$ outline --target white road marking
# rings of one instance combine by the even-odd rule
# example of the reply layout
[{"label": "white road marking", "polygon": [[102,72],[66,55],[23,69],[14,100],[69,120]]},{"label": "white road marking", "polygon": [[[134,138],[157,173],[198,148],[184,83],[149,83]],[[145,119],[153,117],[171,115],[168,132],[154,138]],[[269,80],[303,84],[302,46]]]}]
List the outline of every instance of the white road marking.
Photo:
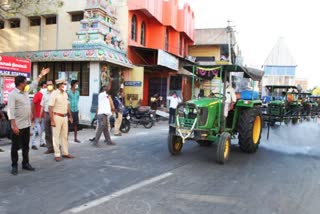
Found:
[{"label": "white road marking", "polygon": [[172,172],[168,172],[152,178],[145,180],[133,185],[118,191],[111,194],[98,199],[92,201],[71,209],[63,213],[69,213],[67,212],[75,213],[79,213],[83,211],[97,206],[109,201],[113,199],[121,196],[143,187],[151,184],[166,178],[174,174]]},{"label": "white road marking", "polygon": [[129,167],[118,165],[111,165],[107,164],[103,166],[105,166],[115,168],[121,169],[125,169],[134,171],[138,171],[137,170],[136,168]]}]

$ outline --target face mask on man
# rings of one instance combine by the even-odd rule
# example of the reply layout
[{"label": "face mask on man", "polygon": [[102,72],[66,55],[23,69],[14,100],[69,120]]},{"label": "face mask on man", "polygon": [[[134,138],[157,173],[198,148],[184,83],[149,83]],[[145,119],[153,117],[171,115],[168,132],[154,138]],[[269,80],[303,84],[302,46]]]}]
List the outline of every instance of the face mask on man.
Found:
[{"label": "face mask on man", "polygon": [[29,84],[28,86],[27,84],[24,88],[24,92],[29,92],[30,88]]},{"label": "face mask on man", "polygon": [[53,90],[53,86],[52,85],[49,85],[48,87],[47,85],[47,89],[48,91],[52,91]]},{"label": "face mask on man", "polygon": [[63,85],[63,90],[66,91],[67,91],[67,85]]},{"label": "face mask on man", "polygon": [[80,87],[77,85],[76,84],[75,89],[78,89]]}]

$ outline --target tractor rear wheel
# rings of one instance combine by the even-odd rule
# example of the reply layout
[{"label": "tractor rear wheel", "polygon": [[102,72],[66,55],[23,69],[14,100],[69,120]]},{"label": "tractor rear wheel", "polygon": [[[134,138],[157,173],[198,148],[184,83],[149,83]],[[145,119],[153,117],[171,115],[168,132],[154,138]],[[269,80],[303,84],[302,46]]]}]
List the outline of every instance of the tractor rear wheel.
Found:
[{"label": "tractor rear wheel", "polygon": [[230,152],[231,144],[231,135],[229,133],[225,132],[223,132],[220,136],[217,149],[217,153],[216,160],[219,164],[223,164],[228,160]]},{"label": "tractor rear wheel", "polygon": [[182,138],[179,136],[177,136],[173,134],[169,134],[168,137],[168,148],[169,152],[173,155],[176,155],[180,153],[183,146]]},{"label": "tractor rear wheel", "polygon": [[239,145],[241,150],[247,153],[255,153],[258,148],[260,142],[262,126],[262,118],[259,109],[255,108],[251,108],[249,109],[245,109],[241,110],[238,121]]}]

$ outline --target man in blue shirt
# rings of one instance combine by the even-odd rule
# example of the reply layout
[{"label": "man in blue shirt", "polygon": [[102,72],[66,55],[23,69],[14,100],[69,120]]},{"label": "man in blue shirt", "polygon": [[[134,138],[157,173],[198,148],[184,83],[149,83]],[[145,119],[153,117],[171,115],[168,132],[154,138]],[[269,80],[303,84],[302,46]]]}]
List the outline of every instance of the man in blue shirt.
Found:
[{"label": "man in blue shirt", "polygon": [[77,133],[79,121],[79,112],[78,107],[80,95],[78,88],[78,80],[72,80],[71,83],[71,88],[72,89],[68,90],[68,94],[70,105],[70,109],[72,116],[73,120],[74,134],[74,140],[75,142],[80,143],[80,142],[77,138]]}]

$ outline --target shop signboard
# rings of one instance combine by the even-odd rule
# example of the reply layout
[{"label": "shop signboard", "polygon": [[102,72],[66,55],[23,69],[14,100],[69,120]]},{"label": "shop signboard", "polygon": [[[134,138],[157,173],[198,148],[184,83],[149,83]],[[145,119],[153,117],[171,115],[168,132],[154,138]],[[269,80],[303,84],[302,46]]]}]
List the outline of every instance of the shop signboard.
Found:
[{"label": "shop signboard", "polygon": [[15,87],[14,78],[12,77],[4,77],[3,80],[3,90],[2,94],[3,98],[3,103],[7,103],[8,99],[8,95]]},{"label": "shop signboard", "polygon": [[30,78],[31,68],[31,61],[26,59],[22,59],[9,56],[0,56],[0,75],[3,76],[15,76],[22,75],[28,77],[26,78]]},{"label": "shop signboard", "polygon": [[160,50],[158,50],[158,59],[157,64],[163,66],[164,66],[173,70],[178,71],[179,69],[179,62],[178,58],[164,51]]},{"label": "shop signboard", "polygon": [[139,87],[141,87],[142,86],[142,82],[140,81],[125,81],[124,84],[124,86]]}]

